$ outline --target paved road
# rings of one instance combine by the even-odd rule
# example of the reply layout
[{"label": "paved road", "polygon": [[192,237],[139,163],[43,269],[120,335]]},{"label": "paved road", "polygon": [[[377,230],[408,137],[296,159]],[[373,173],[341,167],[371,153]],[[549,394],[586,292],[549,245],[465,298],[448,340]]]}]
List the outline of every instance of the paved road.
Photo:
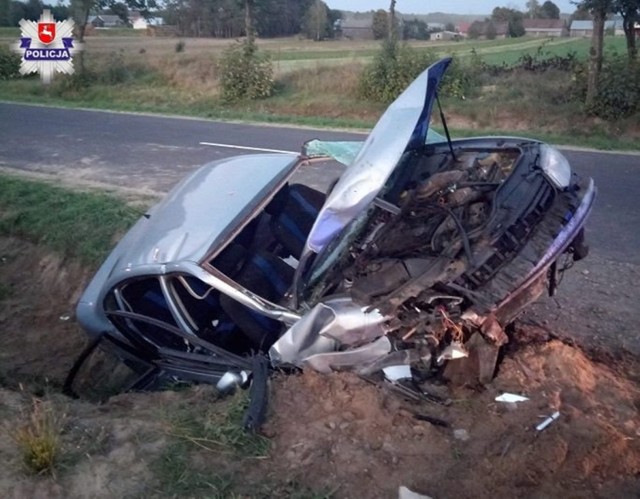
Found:
[{"label": "paved road", "polygon": [[[204,142],[271,149],[298,151],[303,142],[311,138],[352,140],[364,137],[358,134],[294,128],[225,123],[204,120],[52,108],[0,103],[0,166],[8,167],[124,186],[160,191],[167,190],[186,174],[206,162],[237,154],[244,154],[252,151],[200,145]],[[575,170],[596,180],[599,190],[598,205],[590,224],[590,238],[596,251],[611,259],[640,265],[640,177],[640,156],[576,151],[565,151]],[[321,185],[337,174],[338,170],[332,166],[321,165],[308,169],[307,180],[312,184]]]}]

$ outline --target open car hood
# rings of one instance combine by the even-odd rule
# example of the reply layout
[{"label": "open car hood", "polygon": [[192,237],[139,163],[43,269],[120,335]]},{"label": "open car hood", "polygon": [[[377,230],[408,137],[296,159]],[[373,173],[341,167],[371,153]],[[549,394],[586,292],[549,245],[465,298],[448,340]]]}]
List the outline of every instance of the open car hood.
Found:
[{"label": "open car hood", "polygon": [[375,126],[355,158],[340,179],[328,197],[315,222],[305,245],[305,254],[312,252],[318,253],[349,223],[370,204],[382,188],[406,150],[418,147],[426,143],[430,119],[438,87],[452,59],[444,58],[427,69],[391,104]]}]

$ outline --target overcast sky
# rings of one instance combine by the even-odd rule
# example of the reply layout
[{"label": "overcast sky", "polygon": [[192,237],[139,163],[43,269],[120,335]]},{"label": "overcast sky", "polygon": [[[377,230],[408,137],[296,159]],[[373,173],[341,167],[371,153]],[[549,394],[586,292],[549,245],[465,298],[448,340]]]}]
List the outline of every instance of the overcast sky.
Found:
[{"label": "overcast sky", "polygon": [[[523,10],[526,0],[401,0],[397,0],[396,9],[403,13],[408,13],[424,14],[432,12],[441,12],[463,14],[490,14],[495,6],[509,6]],[[367,11],[381,8],[388,9],[390,2],[386,0],[324,0],[330,8],[355,11]],[[575,6],[571,4],[570,0],[553,0],[562,12],[570,13],[575,10]],[[540,4],[545,0],[539,0]]]}]

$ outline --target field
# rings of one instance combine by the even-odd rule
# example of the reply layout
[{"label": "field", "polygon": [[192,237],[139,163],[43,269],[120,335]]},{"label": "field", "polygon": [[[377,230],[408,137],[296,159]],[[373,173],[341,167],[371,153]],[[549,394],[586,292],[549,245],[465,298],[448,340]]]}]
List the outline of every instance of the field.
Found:
[{"label": "field", "polygon": [[[308,125],[369,128],[386,106],[365,100],[359,94],[361,73],[380,48],[379,42],[346,40],[318,42],[295,38],[258,40],[260,49],[269,54],[273,63],[276,91],[272,97],[260,101],[229,104],[220,99],[218,84],[219,78],[217,63],[224,50],[234,42],[227,40],[143,36],[140,32],[124,36],[125,30],[101,30],[86,38],[84,59],[93,76],[89,88],[78,88],[60,76],[49,89],[41,85],[37,78],[0,82],[0,99],[74,106],[193,115],[216,118],[299,123]],[[565,97],[571,93],[571,74],[551,71],[544,74],[521,73],[504,76],[486,76],[463,96],[446,99],[449,119],[457,133],[482,133],[517,130],[547,140],[606,148],[636,148],[638,135],[637,117],[616,121],[615,129],[600,120],[588,117],[577,103]],[[513,64],[525,54],[547,57],[575,52],[579,58],[586,59],[590,41],[586,39],[556,39],[520,38],[488,41],[440,42],[408,42],[417,51],[427,51],[435,56],[454,55],[463,69],[479,59],[488,64]],[[624,53],[624,37],[606,37],[606,53]],[[6,45],[15,39],[15,31],[0,29],[0,45]]]}]

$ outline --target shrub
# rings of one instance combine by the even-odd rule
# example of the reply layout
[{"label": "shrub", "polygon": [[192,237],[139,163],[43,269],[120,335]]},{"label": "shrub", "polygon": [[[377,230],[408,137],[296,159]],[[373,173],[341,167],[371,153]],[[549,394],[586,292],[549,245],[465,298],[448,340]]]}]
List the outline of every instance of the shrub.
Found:
[{"label": "shrub", "polygon": [[[634,61],[630,61],[626,56],[614,55],[607,57],[604,61],[598,84],[597,96],[593,103],[587,108],[587,112],[606,120],[612,121],[632,115],[640,111],[640,64]],[[573,74],[574,89],[574,96],[584,102],[586,95],[588,72],[587,64],[577,66]]]},{"label": "shrub", "polygon": [[10,52],[1,48],[0,49],[0,80],[6,80],[19,77],[20,75],[19,71],[21,63],[20,57],[16,54]]},{"label": "shrub", "polygon": [[270,96],[273,92],[274,88],[273,67],[268,56],[259,52],[255,43],[251,38],[241,42],[237,42],[225,50],[220,61],[220,81],[222,89],[222,96],[225,101],[231,102],[246,99],[253,100]]},{"label": "shrub", "polygon": [[[360,93],[362,97],[379,102],[389,102],[393,100],[425,69],[439,59],[437,55],[429,51],[420,52],[406,45],[399,45],[394,41],[387,40],[383,44],[382,49],[376,56],[372,64],[366,67],[362,74],[360,84]],[[439,90],[441,95],[448,96],[463,97],[472,83],[472,78],[465,74],[465,70],[457,59],[453,58],[452,63],[445,75]]]}]

